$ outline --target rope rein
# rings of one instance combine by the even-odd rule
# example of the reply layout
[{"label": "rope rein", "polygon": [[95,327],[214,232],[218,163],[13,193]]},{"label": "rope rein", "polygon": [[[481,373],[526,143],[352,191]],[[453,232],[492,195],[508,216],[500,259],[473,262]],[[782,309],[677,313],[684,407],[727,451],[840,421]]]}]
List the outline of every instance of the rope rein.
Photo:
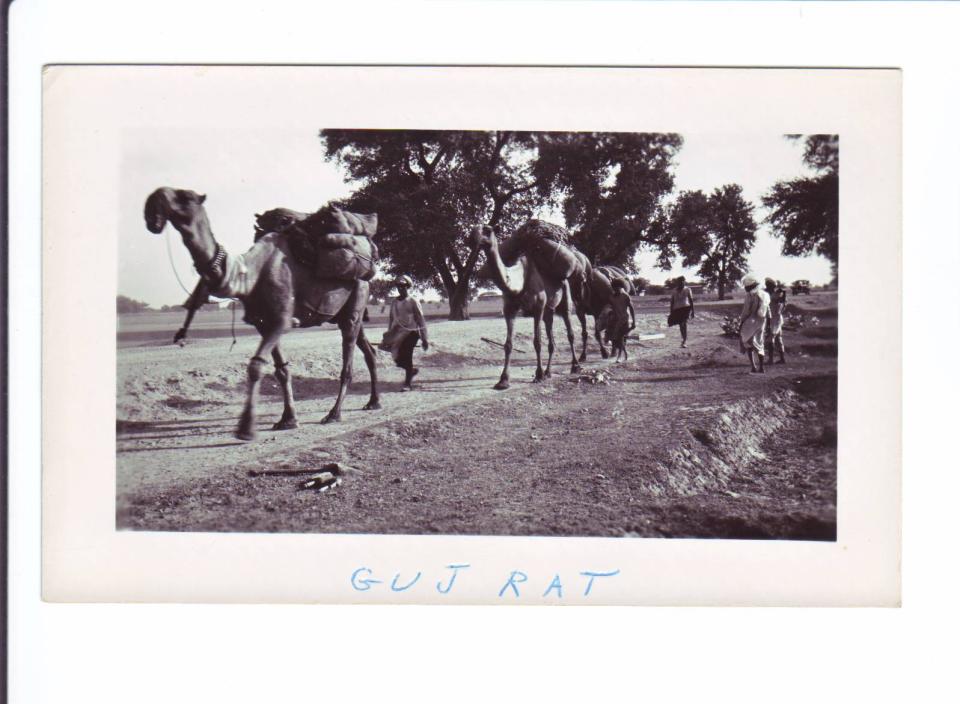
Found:
[{"label": "rope rein", "polygon": [[165,228],[165,232],[166,246],[168,255],[168,259],[176,279],[179,285],[188,296],[193,294],[184,285],[178,273],[173,259],[170,241],[169,229]]},{"label": "rope rein", "polygon": [[232,352],[233,349],[237,342],[235,330],[236,313],[236,300],[231,300],[230,307],[232,315],[231,324],[231,331],[233,339],[230,348],[228,352]]}]

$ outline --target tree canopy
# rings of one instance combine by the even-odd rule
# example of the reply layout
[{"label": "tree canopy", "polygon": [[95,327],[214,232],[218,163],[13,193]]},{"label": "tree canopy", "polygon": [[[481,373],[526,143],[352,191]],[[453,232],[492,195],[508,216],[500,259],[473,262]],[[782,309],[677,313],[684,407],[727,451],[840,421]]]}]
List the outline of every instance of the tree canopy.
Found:
[{"label": "tree canopy", "polygon": [[782,253],[788,256],[801,256],[813,253],[821,254],[836,265],[838,261],[839,175],[839,139],[837,135],[787,135],[791,139],[804,139],[803,163],[816,175],[776,183],[771,190],[762,197],[762,204],[770,211],[764,221],[770,224],[775,235],[783,238]]},{"label": "tree canopy", "polygon": [[326,158],[339,164],[358,189],[343,205],[354,210],[379,213],[381,230],[376,239],[391,275],[407,274],[419,281],[445,291],[451,306],[451,319],[465,319],[478,253],[468,248],[465,235],[474,224],[485,223],[508,234],[542,208],[561,207],[575,244],[597,264],[627,264],[639,246],[663,247],[666,233],[660,208],[661,200],[673,190],[672,161],[683,142],[676,134],[518,132],[514,131],[346,130],[327,129],[320,132]]},{"label": "tree canopy", "polygon": [[698,266],[698,274],[706,282],[717,289],[721,301],[729,289],[744,275],[747,265],[747,256],[755,243],[757,225],[753,216],[753,206],[743,198],[742,189],[738,184],[728,184],[716,189],[709,197],[701,191],[683,191],[667,210],[667,229],[670,241],[682,258],[684,267]]},{"label": "tree canopy", "polygon": [[541,200],[529,165],[535,152],[535,137],[529,133],[407,130],[321,130],[326,157],[342,165],[349,181],[359,184],[359,188],[344,204],[352,209],[378,212],[382,228],[376,242],[388,261],[388,274],[405,274],[446,292],[450,302],[452,319],[466,319],[470,285],[478,254],[466,244],[466,232],[477,223],[513,228],[529,217]]},{"label": "tree canopy", "polygon": [[572,230],[575,244],[596,264],[623,265],[631,261],[637,250],[644,246],[660,249],[668,246],[661,208],[662,199],[673,191],[674,183],[672,172],[673,160],[684,142],[680,135],[669,133],[629,133],[583,132],[579,133],[543,133],[539,143],[539,157],[533,167],[541,194],[562,208],[567,226]]}]

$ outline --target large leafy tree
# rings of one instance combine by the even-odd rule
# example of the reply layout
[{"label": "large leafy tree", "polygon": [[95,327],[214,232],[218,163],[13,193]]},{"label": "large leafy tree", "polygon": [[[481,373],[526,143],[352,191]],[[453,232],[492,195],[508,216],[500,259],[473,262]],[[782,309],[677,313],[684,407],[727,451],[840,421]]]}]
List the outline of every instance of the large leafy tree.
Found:
[{"label": "large leafy tree", "polygon": [[784,255],[799,256],[816,253],[828,258],[835,267],[838,262],[839,169],[839,139],[837,135],[787,135],[791,139],[804,139],[803,163],[812,171],[814,175],[776,183],[762,198],[762,204],[770,211],[764,221],[770,224],[775,235],[783,239],[782,251]]},{"label": "large leafy tree", "polygon": [[542,133],[539,142],[539,155],[534,170],[541,194],[562,209],[567,226],[573,231],[575,244],[596,264],[627,265],[640,247],[660,250],[669,246],[666,222],[662,208],[663,199],[674,190],[673,160],[683,143],[681,135],[668,133],[579,132],[575,133]]},{"label": "large leafy tree", "polygon": [[468,319],[468,301],[478,253],[467,246],[465,234],[477,223],[512,229],[531,214],[543,200],[531,167],[536,154],[536,138],[532,133],[405,130],[327,130],[320,131],[326,158],[339,164],[358,188],[345,204],[348,208],[379,213],[381,228],[376,240],[392,274],[408,274],[419,282],[446,291],[452,320]]},{"label": "large leafy tree", "polygon": [[729,184],[715,190],[709,197],[701,191],[687,191],[680,193],[675,202],[667,209],[668,219],[666,227],[673,252],[679,253],[685,267],[699,266],[698,273],[702,279],[717,288],[720,300],[724,299],[729,288],[744,275],[747,264],[746,259],[755,242],[757,225],[753,216],[753,206],[743,198],[741,186]]}]

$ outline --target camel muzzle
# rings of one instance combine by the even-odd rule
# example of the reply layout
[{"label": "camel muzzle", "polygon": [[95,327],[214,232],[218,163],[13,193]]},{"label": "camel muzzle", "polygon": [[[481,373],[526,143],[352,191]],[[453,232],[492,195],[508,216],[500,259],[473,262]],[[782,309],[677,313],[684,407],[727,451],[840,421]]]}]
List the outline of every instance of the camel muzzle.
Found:
[{"label": "camel muzzle", "polygon": [[154,234],[160,234],[163,230],[163,229],[167,221],[164,217],[147,218],[146,220],[146,226],[149,231]]},{"label": "camel muzzle", "polygon": [[147,199],[144,208],[144,216],[147,229],[154,234],[160,234],[168,221],[166,214],[167,197],[163,189],[158,189],[151,194]]}]

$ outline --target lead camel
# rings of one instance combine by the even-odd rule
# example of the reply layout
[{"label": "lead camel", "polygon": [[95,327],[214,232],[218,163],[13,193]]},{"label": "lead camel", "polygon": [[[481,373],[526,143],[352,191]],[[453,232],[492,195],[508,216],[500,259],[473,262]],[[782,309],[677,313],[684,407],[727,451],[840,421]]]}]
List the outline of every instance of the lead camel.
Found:
[{"label": "lead camel", "polygon": [[[364,334],[362,317],[368,298],[368,281],[324,278],[292,256],[286,232],[265,234],[243,255],[229,255],[214,238],[203,204],[206,197],[195,192],[164,187],[157,189],[146,200],[144,214],[147,230],[158,235],[168,222],[179,232],[199,274],[214,295],[238,298],[244,305],[244,320],[257,328],[262,340],[248,365],[247,399],[236,432],[237,437],[244,440],[254,440],[257,397],[269,356],[273,359],[276,377],[282,388],[284,408],[281,418],[273,427],[277,430],[296,428],[298,424],[293,402],[292,384],[287,362],[280,348],[280,339],[292,327],[294,314],[303,328],[332,321],[340,328],[342,339],[342,364],[339,392],[333,407],[323,419],[323,423],[340,420],[341,407],[351,379],[354,347],[361,349],[370,374],[371,394],[365,410],[380,408],[374,350]],[[329,211],[322,209],[312,217],[324,217]]]}]

